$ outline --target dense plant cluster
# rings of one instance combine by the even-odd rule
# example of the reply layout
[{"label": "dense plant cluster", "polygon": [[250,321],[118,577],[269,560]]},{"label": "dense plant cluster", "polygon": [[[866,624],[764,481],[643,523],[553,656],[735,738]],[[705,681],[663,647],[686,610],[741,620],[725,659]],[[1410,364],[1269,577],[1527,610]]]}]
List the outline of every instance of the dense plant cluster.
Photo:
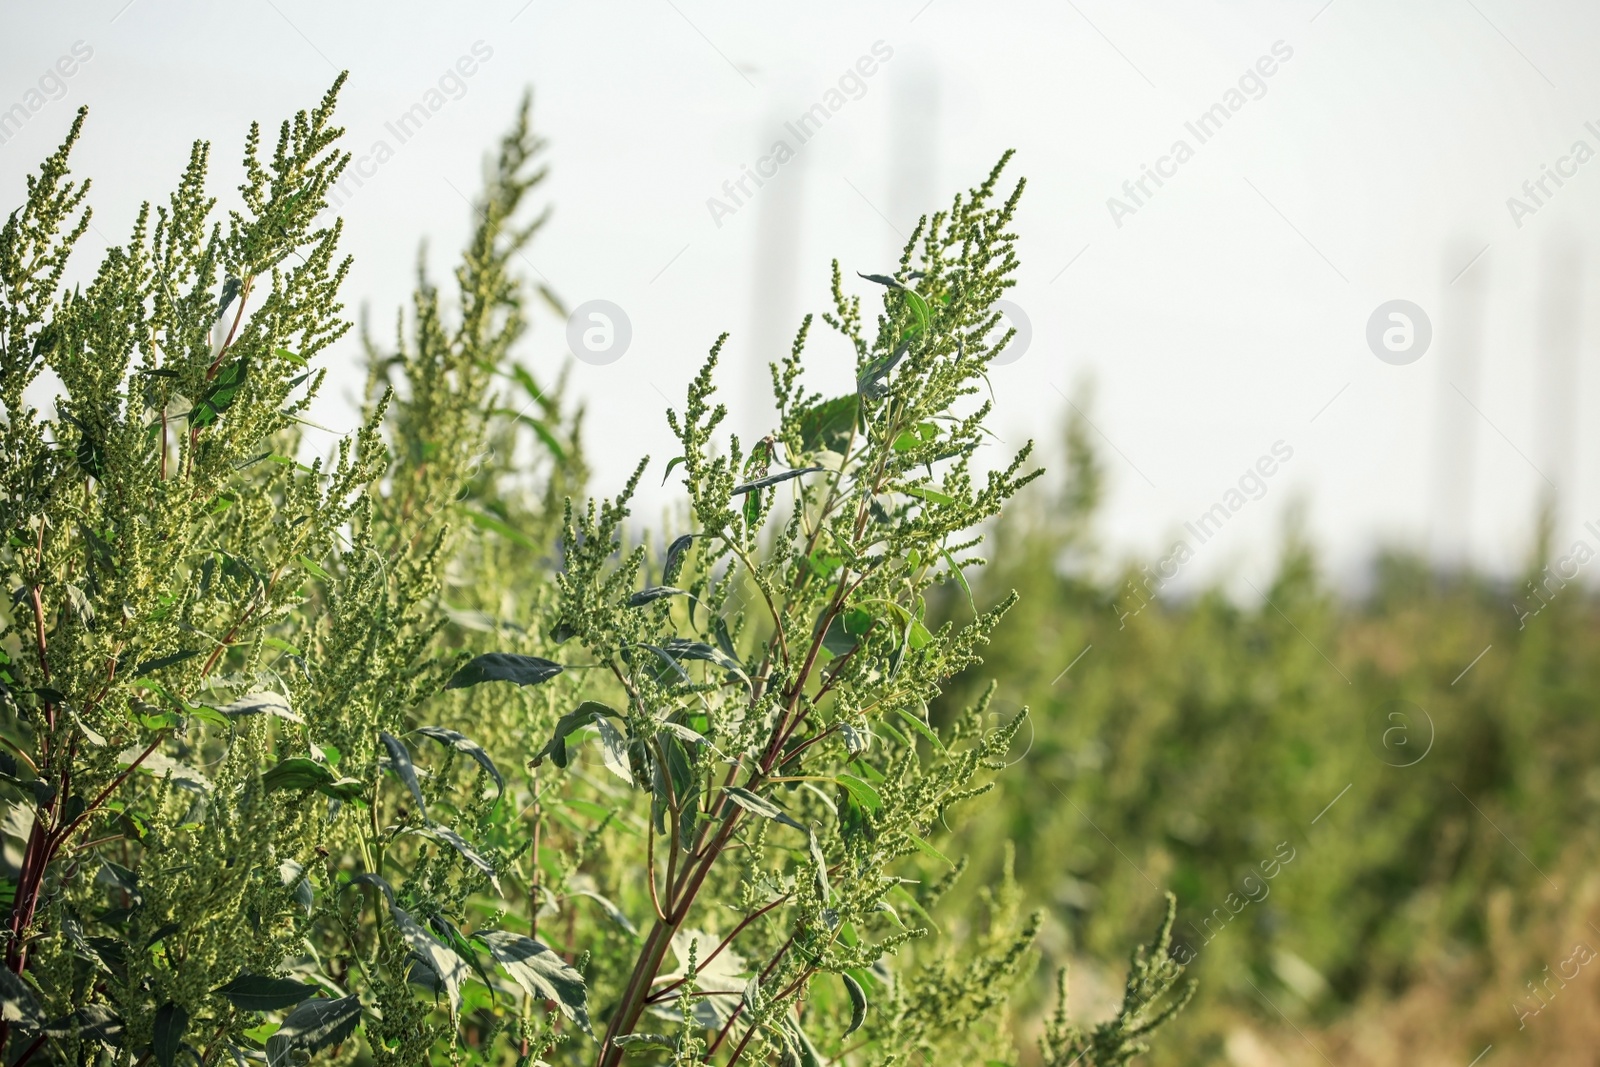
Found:
[{"label": "dense plant cluster", "polygon": [[[1144,927],[1167,885],[1178,895],[1172,952],[1198,977],[1200,994],[1154,1045],[1149,1062],[1172,1066],[1251,1061],[1241,1032],[1260,1033],[1283,1062],[1386,1065],[1455,1058],[1467,1063],[1491,1043],[1507,1063],[1581,1060],[1597,1036],[1592,968],[1582,969],[1587,991],[1572,988],[1574,945],[1600,948],[1598,725],[1595,713],[1597,604],[1543,537],[1515,580],[1440,569],[1400,551],[1376,556],[1364,594],[1342,593],[1291,525],[1274,578],[1239,597],[1219,588],[1157,599],[1134,615],[1156,563],[1111,561],[1093,533],[1106,475],[1091,428],[1080,415],[1067,424],[1066,476],[1010,508],[975,588],[1005,589],[1026,580],[1028,592],[1007,621],[1031,640],[994,644],[981,671],[954,681],[934,711],[935,722],[999,679],[995,704],[1032,708],[1028,776],[1002,776],[996,800],[956,829],[980,881],[1011,866],[1030,896],[1057,904],[1038,942],[1051,962],[1073,959],[1077,1003],[1115,989],[1125,938]],[[939,600],[935,614],[961,611],[961,596]]]},{"label": "dense plant cluster", "polygon": [[[627,522],[643,464],[616,498],[587,500],[577,417],[515,357],[536,303],[510,266],[544,220],[528,208],[543,173],[525,109],[500,149],[448,297],[421,270],[414,303],[389,344],[365,337],[370,381],[361,425],[319,459],[304,414],[326,375],[317,362],[342,334],[340,224],[319,214],[348,157],[336,150],[335,86],[317,108],[284,124],[269,154],[252,128],[237,205],[221,219],[205,187],[209,148],[197,143],[174,195],[145,211],[84,287],[62,288],[67,260],[89,217],[67,162],[83,116],[0,232],[0,562],[13,595],[0,613],[0,774],[9,801],[1,1043],[7,1062],[328,1062],[873,1063],[1012,1058],[1006,995],[1030,967],[1038,914],[1024,914],[1010,877],[992,882],[960,913],[939,906],[964,869],[940,848],[1002,767],[1026,713],[995,721],[982,695],[937,726],[927,715],[946,678],[974,667],[1013,596],[980,609],[964,577],[984,524],[1028,481],[1027,451],[982,474],[984,368],[1007,341],[994,308],[1016,265],[1010,226],[1021,188],[998,198],[1000,170],[920,226],[892,275],[835,276],[831,358],[853,361],[858,389],[828,399],[801,384],[810,319],[772,375],[780,419],[759,442],[722,437],[712,378],[720,342],[670,421],[682,451],[655,469],[683,484],[686,528],[643,538]],[[1179,979],[1163,929],[1150,955],[1137,955],[1123,1014],[1088,1036],[1059,1020],[1048,1040],[1084,1064],[1126,1062]],[[962,619],[934,623],[927,602],[936,587],[964,590]],[[869,318],[854,287],[883,297]]]}]

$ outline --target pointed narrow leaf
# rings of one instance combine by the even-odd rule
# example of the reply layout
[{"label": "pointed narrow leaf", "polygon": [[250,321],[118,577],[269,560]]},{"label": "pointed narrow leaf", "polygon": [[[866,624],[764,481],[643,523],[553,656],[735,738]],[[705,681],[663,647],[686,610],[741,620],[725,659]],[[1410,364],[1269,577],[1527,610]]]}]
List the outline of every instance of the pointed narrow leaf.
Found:
[{"label": "pointed narrow leaf", "polygon": [[422,926],[409,913],[391,904],[390,913],[406,945],[433,970],[443,985],[448,996],[452,1017],[459,1013],[461,998],[461,986],[470,976],[466,965],[459,955]]},{"label": "pointed narrow leaf", "polygon": [[847,973],[841,973],[841,977],[852,1005],[852,1014],[850,1023],[842,1036],[848,1036],[858,1030],[864,1022],[868,1004],[865,993],[859,982]]},{"label": "pointed narrow leaf", "polygon": [[274,1011],[291,1007],[317,994],[319,987],[284,978],[243,973],[213,992],[225,998],[235,1007],[242,1011]]},{"label": "pointed narrow leaf", "polygon": [[425,804],[420,786],[409,751],[402,742],[386,732],[380,731],[380,740],[389,754],[390,767],[406,786],[414,798],[423,817],[427,818]]},{"label": "pointed narrow leaf", "polygon": [[160,1067],[173,1067],[189,1022],[188,1012],[184,1007],[169,1001],[157,1011],[152,1032],[152,1051]]},{"label": "pointed narrow leaf", "polygon": [[620,731],[604,716],[596,716],[594,721],[601,739],[603,762],[607,769],[630,785],[634,784],[634,778],[630,769],[626,741]]},{"label": "pointed narrow leaf", "polygon": [[806,474],[821,471],[826,468],[818,466],[814,466],[780,472],[736,486],[729,494],[735,496],[751,492],[790,480]]},{"label": "pointed narrow leaf", "polygon": [[595,701],[584,701],[577,709],[562,716],[558,721],[552,739],[530,760],[533,766],[538,767],[547,756],[559,767],[564,769],[568,764],[566,740],[571,733],[603,717],[621,718],[620,713],[606,705]]},{"label": "pointed narrow leaf", "polygon": [[685,590],[668,586],[657,586],[634,592],[626,602],[628,607],[639,607],[667,597],[689,594]]},{"label": "pointed narrow leaf", "polygon": [[814,830],[808,829],[808,849],[810,857],[816,868],[816,874],[815,878],[820,901],[825,905],[829,902],[831,891],[827,873],[827,863]]},{"label": "pointed narrow leaf", "polygon": [[456,750],[466,753],[484,769],[496,783],[499,792],[503,793],[505,784],[503,777],[485,749],[480,745],[457,731],[437,726],[418,727],[415,732]]},{"label": "pointed narrow leaf", "polygon": [[304,718],[291,708],[287,698],[275,692],[260,692],[247,695],[225,705],[217,706],[215,710],[230,718],[236,718],[258,714],[271,714],[296,723],[304,723]]},{"label": "pointed narrow leaf", "polygon": [[497,893],[504,895],[494,866],[469,842],[453,829],[437,822],[425,828],[417,828],[409,832],[436,839],[447,844],[468,861],[470,865],[486,876]]},{"label": "pointed narrow leaf", "polygon": [[587,1033],[592,1033],[587,1007],[587,993],[583,976],[548,947],[528,937],[507,931],[480,931],[475,936],[487,945],[493,957],[532,998],[553,1000],[563,1014]]},{"label": "pointed narrow leaf", "polygon": [[299,1050],[313,1052],[342,1041],[354,1032],[361,1019],[361,1006],[357,994],[337,999],[317,999],[305,1001],[287,1016],[278,1030],[266,1042],[268,1067],[285,1067],[292,1062],[292,1051]]},{"label": "pointed narrow leaf", "polygon": [[623,911],[612,901],[597,892],[586,890],[572,890],[569,895],[586,897],[596,902],[611,920],[631,935],[638,936],[638,929]]},{"label": "pointed narrow leaf", "polygon": [[662,582],[664,586],[676,579],[684,558],[696,534],[684,534],[677,538],[669,545],[663,564]]},{"label": "pointed narrow leaf", "polygon": [[751,813],[783,824],[808,833],[807,828],[788,815],[774,802],[741,787],[729,787],[725,791],[732,801]]},{"label": "pointed narrow leaf", "polygon": [[509,681],[520,686],[542,683],[563,672],[563,665],[542,658],[510,653],[487,653],[476,657],[454,674],[446,684],[445,689],[463,688],[487,681]]}]

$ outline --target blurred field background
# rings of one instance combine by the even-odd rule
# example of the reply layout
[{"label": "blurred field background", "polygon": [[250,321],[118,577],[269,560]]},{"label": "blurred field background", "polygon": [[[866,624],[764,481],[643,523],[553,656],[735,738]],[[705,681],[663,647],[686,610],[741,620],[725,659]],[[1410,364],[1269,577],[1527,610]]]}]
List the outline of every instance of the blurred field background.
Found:
[{"label": "blurred field background", "polygon": [[[1194,952],[1199,994],[1148,1056],[1151,1065],[1467,1065],[1479,1053],[1505,1063],[1592,1064],[1600,1031],[1600,929],[1596,818],[1600,811],[1600,719],[1595,715],[1600,614],[1589,590],[1557,581],[1549,537],[1529,545],[1524,573],[1510,580],[1439,569],[1415,554],[1374,552],[1366,596],[1332,585],[1290,518],[1272,583],[1241,601],[1215,589],[1130,612],[1145,565],[1131,563],[1112,580],[1092,577],[1107,561],[1095,527],[1105,473],[1088,427],[1076,417],[1059,445],[1050,487],[1015,507],[1000,524],[978,597],[1016,587],[1025,593],[980,672],[997,679],[994,708],[1030,707],[1036,732],[994,802],[961,830],[977,861],[968,888],[993,881],[1014,841],[1016,877],[1049,911],[1040,981],[1067,962],[1077,1011],[1105,1014],[1120,993],[1124,948],[1153,922],[1165,887],[1179,895],[1178,938]],[[976,677],[955,686],[949,701],[972,700],[986,683]],[[1264,879],[1261,867],[1286,843],[1293,858]],[[944,607],[959,616],[967,607],[959,592]]]}]

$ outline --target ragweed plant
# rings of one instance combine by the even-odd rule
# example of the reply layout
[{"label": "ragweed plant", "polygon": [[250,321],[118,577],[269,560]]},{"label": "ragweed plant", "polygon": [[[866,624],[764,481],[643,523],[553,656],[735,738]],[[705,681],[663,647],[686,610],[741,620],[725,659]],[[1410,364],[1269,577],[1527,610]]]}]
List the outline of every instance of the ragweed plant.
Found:
[{"label": "ragweed plant", "polygon": [[[543,173],[525,109],[501,146],[449,297],[423,273],[392,346],[366,338],[369,389],[360,427],[308,462],[303,413],[324,379],[316,361],[349,328],[336,295],[346,269],[324,201],[349,158],[335,149],[335,86],[317,108],[284,124],[269,158],[251,130],[238,206],[219,221],[205,185],[209,147],[196,144],[175,195],[140,217],[85,288],[61,288],[68,255],[89,224],[85,193],[66,166],[83,115],[0,233],[0,516],[11,599],[0,611],[0,778],[10,799],[0,1047],[9,1063],[263,1060],[272,1067],[319,1055],[342,1063],[896,1062],[1009,1057],[1005,996],[1028,965],[1038,917],[1024,915],[1008,875],[973,916],[938,916],[938,902],[960,874],[937,842],[1004,764],[1024,716],[994,726],[984,698],[939,730],[926,714],[944,679],[975,664],[1012,598],[980,611],[965,583],[979,531],[1029,479],[1026,450],[982,475],[984,367],[1008,341],[993,307],[1016,269],[1011,222],[1021,188],[998,200],[999,172],[919,227],[893,275],[862,275],[884,301],[871,329],[836,265],[831,325],[856,373],[856,390],[827,399],[800,384],[810,319],[772,375],[780,419],[760,442],[721,438],[713,381],[720,340],[671,423],[690,530],[640,544],[626,525],[641,466],[618,498],[586,503],[577,421],[515,356],[537,303],[512,266],[544,220],[527,209]],[[930,627],[925,596],[937,582],[966,590],[969,618]],[[30,399],[56,384],[52,415]]]}]

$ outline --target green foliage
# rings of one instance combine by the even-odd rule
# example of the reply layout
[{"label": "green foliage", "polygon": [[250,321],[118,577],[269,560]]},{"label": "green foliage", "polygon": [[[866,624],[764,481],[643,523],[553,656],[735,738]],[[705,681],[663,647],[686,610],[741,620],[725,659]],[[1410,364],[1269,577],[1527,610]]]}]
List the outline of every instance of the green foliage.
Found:
[{"label": "green foliage", "polygon": [[[1128,939],[1145,928],[1166,885],[1178,895],[1173,951],[1199,980],[1197,996],[1154,1044],[1148,1062],[1165,1065],[1212,1064],[1227,1056],[1227,1038],[1246,1026],[1313,1057],[1285,1016],[1338,1062],[1369,1062],[1355,1045],[1394,1047],[1397,1064],[1424,1047],[1469,1061],[1490,1041],[1533,1063],[1511,1005],[1540,1007],[1523,984],[1587,930],[1600,808],[1600,720],[1594,715],[1596,600],[1542,547],[1515,582],[1440,571],[1423,559],[1390,551],[1373,560],[1368,594],[1340,595],[1291,525],[1276,576],[1241,599],[1210,588],[1182,598],[1152,595],[1145,561],[1099,567],[1090,522],[1102,474],[1081,416],[1068,419],[1070,475],[1008,508],[978,593],[1029,583],[1008,623],[1030,639],[993,645],[981,672],[953,681],[932,716],[941,722],[999,678],[997,701],[1029,705],[1035,730],[1021,774],[1003,775],[993,803],[956,828],[980,883],[1004,869],[1006,840],[1015,842],[1017,878],[1030,896],[1062,905],[1040,939],[1051,971],[1071,959],[1076,1001],[1106,1004]],[[1399,1009],[1415,994],[1415,1045],[1369,1030],[1351,1040],[1349,1027]],[[933,617],[965,617],[964,594],[936,601]],[[1439,1003],[1474,1006],[1469,1027],[1440,1012]],[[1050,995],[1044,982],[1023,1003]]]},{"label": "green foliage", "polygon": [[[324,380],[316,360],[343,332],[338,224],[317,221],[347,157],[335,149],[335,86],[316,109],[284,124],[269,159],[251,129],[238,208],[219,221],[205,185],[209,147],[197,143],[174,196],[139,219],[85,289],[61,290],[65,261],[88,216],[66,164],[83,116],[0,234],[0,562],[15,593],[0,615],[0,767],[12,846],[0,1040],[10,1061],[85,1062],[105,1045],[124,1061],[449,1063],[785,1062],[1010,1059],[1006,996],[1030,966],[1039,916],[1022,914],[1010,870],[964,914],[939,908],[966,864],[949,861],[950,828],[989,790],[1027,716],[993,722],[981,697],[937,727],[927,713],[949,677],[976,666],[1014,594],[960,623],[932,621],[927,600],[942,583],[964,588],[981,527],[1028,481],[1026,448],[997,471],[974,467],[990,408],[978,395],[1015,259],[1010,225],[1021,188],[997,200],[999,172],[920,225],[893,276],[866,276],[883,307],[870,327],[836,264],[831,324],[854,355],[857,392],[827,399],[800,384],[808,321],[773,376],[779,424],[754,446],[719,437],[711,357],[670,419],[690,526],[658,555],[625,525],[641,467],[617,498],[586,501],[579,417],[514,358],[535,307],[511,266],[545,219],[528,211],[542,172],[526,106],[500,148],[448,299],[424,271],[390,348],[365,336],[369,373],[361,427],[310,461],[300,417]],[[51,417],[30,403],[50,372],[59,383]],[[1172,978],[1163,932],[1148,981]]]}]

